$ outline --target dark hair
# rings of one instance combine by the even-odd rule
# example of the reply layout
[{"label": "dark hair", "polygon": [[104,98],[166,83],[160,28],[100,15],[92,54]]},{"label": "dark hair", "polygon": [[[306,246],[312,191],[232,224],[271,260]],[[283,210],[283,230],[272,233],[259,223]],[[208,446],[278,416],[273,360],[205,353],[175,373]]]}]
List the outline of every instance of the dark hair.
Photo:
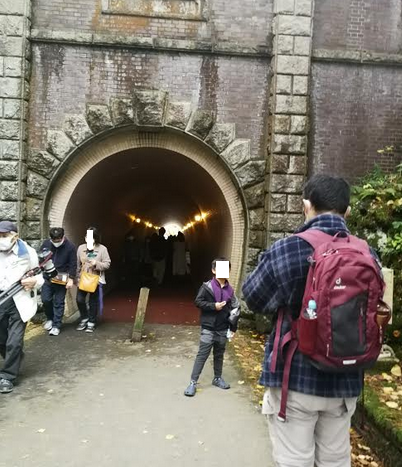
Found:
[{"label": "dark hair", "polygon": [[92,230],[93,232],[94,245],[95,244],[100,244],[101,242],[101,235],[99,231],[96,227],[88,227],[87,230]]},{"label": "dark hair", "polygon": [[214,270],[216,270],[216,265],[217,261],[229,261],[229,268],[231,268],[231,264],[229,260],[227,258],[223,257],[219,257],[219,258],[214,259],[212,262],[211,268]]},{"label": "dark hair", "polygon": [[345,214],[350,203],[350,188],[348,183],[341,177],[334,177],[326,175],[315,175],[309,179],[305,186],[303,195],[304,199],[309,200],[316,211],[321,212],[333,211],[339,214]]},{"label": "dark hair", "polygon": [[163,227],[162,226],[159,230],[159,235],[160,235],[164,236],[166,232],[166,229]]},{"label": "dark hair", "polygon": [[54,227],[49,230],[49,235],[52,240],[56,239],[60,239],[64,237],[64,229],[60,227]]}]

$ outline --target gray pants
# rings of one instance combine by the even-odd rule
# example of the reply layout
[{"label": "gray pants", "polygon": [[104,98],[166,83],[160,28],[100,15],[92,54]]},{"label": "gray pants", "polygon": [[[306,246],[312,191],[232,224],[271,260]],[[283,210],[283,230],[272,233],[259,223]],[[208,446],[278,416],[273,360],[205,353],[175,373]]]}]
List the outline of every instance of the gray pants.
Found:
[{"label": "gray pants", "polygon": [[217,378],[222,376],[222,372],[225,349],[227,339],[226,335],[228,331],[212,331],[205,329],[201,330],[200,344],[198,353],[196,357],[190,380],[197,381],[209,356],[213,347],[214,365],[214,376]]},{"label": "gray pants", "polygon": [[19,371],[23,354],[23,350],[24,336],[26,325],[22,320],[13,300],[14,299],[10,299],[0,306],[0,354],[4,359],[4,364],[0,371],[0,378],[3,378],[12,381],[18,376]]}]

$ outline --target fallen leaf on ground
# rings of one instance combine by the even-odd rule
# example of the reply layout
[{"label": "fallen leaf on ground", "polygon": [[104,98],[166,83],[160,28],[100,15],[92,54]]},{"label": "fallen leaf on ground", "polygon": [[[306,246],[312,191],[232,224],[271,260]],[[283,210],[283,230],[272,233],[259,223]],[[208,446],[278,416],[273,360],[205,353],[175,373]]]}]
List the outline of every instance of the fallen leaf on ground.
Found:
[{"label": "fallen leaf on ground", "polygon": [[239,386],[240,385],[242,385],[246,382],[242,380],[238,381]]},{"label": "fallen leaf on ground", "polygon": [[167,436],[165,437],[167,440],[171,440],[175,438],[175,436],[171,434],[167,434],[169,435],[165,435]]},{"label": "fallen leaf on ground", "polygon": [[394,409],[398,409],[398,404],[396,402],[388,401],[390,402],[386,402],[386,405],[390,408]]},{"label": "fallen leaf on ground", "polygon": [[37,432],[39,433],[43,433],[47,430],[42,428],[40,429],[38,429]]},{"label": "fallen leaf on ground", "polygon": [[392,377],[386,373],[382,373],[382,378],[386,380],[387,381],[392,381]]},{"label": "fallen leaf on ground", "polygon": [[392,394],[394,390],[392,387],[383,387],[383,392],[387,394]]},{"label": "fallen leaf on ground", "polygon": [[84,443],[88,443],[88,440],[84,439],[80,442]]},{"label": "fallen leaf on ground", "polygon": [[394,376],[401,377],[402,375],[401,367],[399,365],[395,365],[391,370],[391,372]]}]

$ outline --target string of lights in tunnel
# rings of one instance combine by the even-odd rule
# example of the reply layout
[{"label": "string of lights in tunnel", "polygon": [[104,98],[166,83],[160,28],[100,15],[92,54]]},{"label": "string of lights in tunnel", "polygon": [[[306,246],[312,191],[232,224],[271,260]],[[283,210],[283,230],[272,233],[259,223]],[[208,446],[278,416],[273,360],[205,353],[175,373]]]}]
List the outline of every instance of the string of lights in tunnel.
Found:
[{"label": "string of lights in tunnel", "polygon": [[[205,221],[212,214],[209,212],[201,212],[192,217],[195,220],[190,221],[181,228],[182,233],[183,232],[189,229],[194,227],[198,224]],[[135,224],[143,225],[148,228],[152,228],[158,231],[161,227],[155,224],[136,215],[132,214],[128,214],[129,219]]]}]

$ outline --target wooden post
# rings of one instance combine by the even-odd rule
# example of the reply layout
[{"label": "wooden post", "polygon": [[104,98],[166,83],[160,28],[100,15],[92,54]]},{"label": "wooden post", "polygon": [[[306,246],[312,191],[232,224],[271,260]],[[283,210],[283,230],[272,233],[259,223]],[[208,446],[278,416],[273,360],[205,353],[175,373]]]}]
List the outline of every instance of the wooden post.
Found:
[{"label": "wooden post", "polygon": [[136,314],[132,332],[132,337],[131,342],[139,342],[141,339],[144,320],[148,301],[149,294],[150,288],[141,288],[140,291],[139,301],[138,301]]}]

